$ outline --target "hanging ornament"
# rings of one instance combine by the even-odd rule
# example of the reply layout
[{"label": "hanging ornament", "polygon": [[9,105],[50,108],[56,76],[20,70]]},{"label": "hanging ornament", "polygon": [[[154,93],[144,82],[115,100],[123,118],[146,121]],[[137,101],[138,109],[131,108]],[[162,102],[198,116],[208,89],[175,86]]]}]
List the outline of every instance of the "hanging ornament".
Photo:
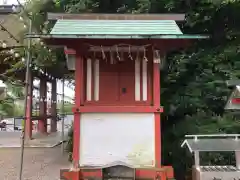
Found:
[{"label": "hanging ornament", "polygon": [[153,50],[154,57],[152,58],[154,58],[153,61],[155,63],[160,64],[161,63],[160,54],[158,50]]},{"label": "hanging ornament", "polygon": [[144,59],[147,63],[148,60],[146,56],[146,49],[144,47],[143,56],[143,61]]},{"label": "hanging ornament", "polygon": [[48,25],[49,23],[49,21],[45,21],[44,24],[44,25]]},{"label": "hanging ornament", "polygon": [[7,45],[4,41],[2,44],[2,48],[6,48],[7,46]]},{"label": "hanging ornament", "polygon": [[48,32],[46,31],[48,30],[44,29],[42,30],[43,34],[46,34]]},{"label": "hanging ornament", "polygon": [[106,56],[103,49],[102,44],[101,46],[102,58],[104,61],[106,58]]},{"label": "hanging ornament", "polygon": [[116,48],[117,60],[120,61],[121,61],[121,59],[119,55],[118,46],[116,44]]},{"label": "hanging ornament", "polygon": [[130,60],[133,60],[131,53],[131,48],[129,44],[129,51],[128,54],[129,52],[128,57]]},{"label": "hanging ornament", "polygon": [[20,55],[19,53],[15,53],[14,55],[17,59]]},{"label": "hanging ornament", "polygon": [[14,54],[14,50],[12,48],[10,51],[11,54]]}]

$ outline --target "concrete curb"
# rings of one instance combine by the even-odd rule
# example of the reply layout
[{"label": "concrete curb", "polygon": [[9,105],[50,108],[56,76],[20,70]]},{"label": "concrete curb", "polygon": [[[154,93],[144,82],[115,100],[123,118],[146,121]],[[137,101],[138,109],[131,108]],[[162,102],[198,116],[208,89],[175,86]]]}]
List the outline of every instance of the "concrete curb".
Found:
[{"label": "concrete curb", "polygon": [[62,144],[63,143],[67,142],[67,140],[63,140],[65,141],[61,141],[53,145],[51,148],[53,148]]}]

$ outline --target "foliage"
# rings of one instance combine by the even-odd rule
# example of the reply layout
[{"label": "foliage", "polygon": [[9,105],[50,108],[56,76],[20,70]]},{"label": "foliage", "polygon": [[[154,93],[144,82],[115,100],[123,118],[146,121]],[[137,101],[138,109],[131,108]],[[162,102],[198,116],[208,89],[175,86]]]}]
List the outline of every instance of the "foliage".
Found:
[{"label": "foliage", "polygon": [[[64,103],[64,114],[72,114],[72,112],[73,104],[69,103]],[[62,110],[62,105],[63,104],[59,103],[57,104],[57,108],[60,114],[61,114]]]},{"label": "foliage", "polygon": [[24,110],[23,105],[21,105],[15,104],[13,108],[14,112],[13,116],[16,117],[20,117],[24,116]]},{"label": "foliage", "polygon": [[73,145],[73,137],[74,139],[73,134],[73,125],[72,123],[71,127],[68,132],[68,139],[66,147],[66,151],[68,152],[69,161],[72,161]]},{"label": "foliage", "polygon": [[22,115],[23,113],[23,108],[21,108],[15,104],[15,101],[18,99],[22,99],[24,96],[23,91],[23,87],[19,86],[16,86],[9,83],[6,83],[7,87],[7,97],[4,99],[0,101],[0,114],[1,118],[6,117],[16,116],[20,114]]},{"label": "foliage", "polygon": [[23,99],[24,95],[24,88],[21,86],[17,86],[10,83],[6,83],[7,87],[8,93],[12,95],[13,98]]},{"label": "foliage", "polygon": [[[232,78],[239,78],[239,73],[240,65],[238,60],[240,56],[239,51],[240,45],[239,30],[239,25],[233,23],[235,20],[240,18],[240,6],[239,2],[227,3],[222,2],[221,4],[197,4],[193,12],[189,11],[187,22],[184,26],[187,32],[194,33],[207,32],[212,36],[209,41],[196,44],[190,49],[181,53],[171,54],[168,59],[169,65],[162,76],[162,89],[161,97],[165,108],[164,119],[168,121],[163,121],[164,133],[164,138],[163,142],[165,162],[174,165],[178,177],[182,179],[191,166],[193,160],[186,153],[186,149],[180,149],[180,142],[184,138],[184,134],[213,133],[238,133],[239,122],[233,117],[229,116],[227,117],[223,116],[225,103],[230,91],[225,84],[225,80]],[[225,157],[219,154],[214,156],[203,157],[203,163],[211,162],[228,164],[229,156]],[[214,158],[214,162],[209,160]],[[220,158],[224,161],[219,162]],[[172,142],[170,146],[169,142]]]},{"label": "foliage", "polygon": [[0,101],[0,115],[2,120],[2,117],[6,117],[7,116],[12,115],[13,109],[13,100],[12,98],[8,96],[6,99]]}]

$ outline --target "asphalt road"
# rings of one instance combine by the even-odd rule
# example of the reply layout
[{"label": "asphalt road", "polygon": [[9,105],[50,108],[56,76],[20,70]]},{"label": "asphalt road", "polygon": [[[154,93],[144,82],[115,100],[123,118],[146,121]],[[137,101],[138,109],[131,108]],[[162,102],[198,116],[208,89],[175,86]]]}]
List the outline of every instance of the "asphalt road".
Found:
[{"label": "asphalt road", "polygon": [[[23,180],[59,180],[59,173],[61,168],[69,168],[70,164],[67,160],[67,153],[63,156],[61,152],[61,146],[54,148],[26,148],[25,151],[23,171]],[[0,148],[0,180],[18,180],[19,169],[20,165],[20,148]]]}]

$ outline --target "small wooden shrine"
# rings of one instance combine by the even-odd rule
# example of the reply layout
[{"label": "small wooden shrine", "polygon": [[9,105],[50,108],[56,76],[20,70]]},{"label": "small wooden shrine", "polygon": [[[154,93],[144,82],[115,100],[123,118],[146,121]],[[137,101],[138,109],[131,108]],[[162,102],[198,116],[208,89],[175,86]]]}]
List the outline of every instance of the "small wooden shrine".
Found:
[{"label": "small wooden shrine", "polygon": [[[240,176],[240,142],[239,140],[240,134],[209,134],[205,135],[186,135],[186,138],[182,144],[182,147],[186,146],[190,152],[194,154],[194,165],[192,169],[192,179],[195,180],[231,180],[238,180]],[[229,152],[235,152],[235,157],[236,165],[226,164],[225,165],[213,164],[207,166],[202,164],[201,159],[201,154],[204,152],[218,153]]]},{"label": "small wooden shrine", "polygon": [[235,114],[239,114],[240,106],[240,80],[230,80],[226,82],[228,87],[233,89],[230,96],[229,97],[225,106],[225,110],[234,112]]},{"label": "small wooden shrine", "polygon": [[[28,38],[42,38],[48,45],[52,45],[65,47],[65,51],[67,58],[67,62],[69,69],[75,72],[75,107],[73,108],[74,118],[73,167],[74,168],[64,174],[65,179],[100,178],[106,177],[106,168],[112,168],[118,166],[124,166],[130,168],[134,173],[125,178],[135,179],[142,178],[149,178],[165,180],[174,178],[173,170],[171,166],[164,166],[161,162],[161,114],[163,110],[160,99],[160,71],[165,55],[170,51],[185,47],[191,44],[192,40],[208,38],[207,36],[195,35],[184,35],[178,26],[176,22],[184,20],[184,15],[180,14],[146,15],[112,14],[60,14],[48,13],[48,20],[56,21],[51,33],[42,35],[32,34],[27,35]],[[108,178],[123,178],[122,175],[114,173],[107,173]]]}]

